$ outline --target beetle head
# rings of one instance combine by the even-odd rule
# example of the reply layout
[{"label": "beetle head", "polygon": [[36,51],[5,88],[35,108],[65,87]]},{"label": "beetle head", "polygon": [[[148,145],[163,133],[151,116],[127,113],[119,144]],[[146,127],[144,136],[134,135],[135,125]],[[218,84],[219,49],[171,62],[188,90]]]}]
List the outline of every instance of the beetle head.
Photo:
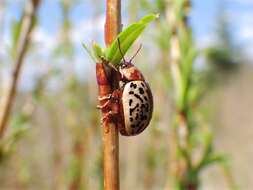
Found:
[{"label": "beetle head", "polygon": [[121,63],[119,67],[119,71],[122,79],[127,81],[140,80],[144,80],[144,78],[140,71],[134,65],[132,62],[132,60],[133,60],[140,50],[142,46],[140,44],[140,46],[132,58],[128,61],[126,61],[123,54],[121,50],[119,38],[118,39],[119,50],[122,56],[123,61]]}]

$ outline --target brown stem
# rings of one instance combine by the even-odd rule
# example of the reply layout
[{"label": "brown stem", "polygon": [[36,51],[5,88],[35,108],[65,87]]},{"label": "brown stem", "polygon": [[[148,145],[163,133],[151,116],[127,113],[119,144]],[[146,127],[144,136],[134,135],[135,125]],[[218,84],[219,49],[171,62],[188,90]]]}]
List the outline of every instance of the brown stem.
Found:
[{"label": "brown stem", "polygon": [[[119,188],[119,173],[118,154],[119,150],[118,139],[118,130],[117,125],[118,124],[113,121],[109,121],[107,122],[103,122],[102,126],[103,128],[103,141],[104,145],[103,149],[104,155],[104,189],[107,190],[118,190]],[[98,63],[96,66],[98,84],[99,86],[99,96],[101,96],[102,97],[112,93],[112,86],[110,83],[109,78],[112,78],[106,76],[108,75],[105,71],[105,69],[106,65]],[[103,117],[107,114],[106,112],[102,112],[102,117]]]},{"label": "brown stem", "polygon": [[[110,121],[108,122],[103,122],[103,139],[104,145],[103,149],[104,155],[104,190],[119,190],[119,158],[118,129],[116,121]],[[107,46],[110,45],[120,31],[121,29],[121,4],[120,0],[106,0],[106,11],[105,34],[105,42]],[[103,61],[105,62],[96,64],[97,79],[99,91],[99,97],[105,96],[112,93],[117,87],[118,89],[118,84],[116,75],[113,70],[107,67],[107,62]],[[102,111],[102,118],[107,114],[107,111]],[[99,103],[104,103],[103,101]]]},{"label": "brown stem", "polygon": [[6,101],[4,101],[4,103],[0,117],[0,138],[3,138],[3,136],[6,130],[6,128],[11,110],[16,94],[17,85],[19,78],[20,72],[22,67],[25,54],[26,51],[29,44],[30,36],[33,26],[35,16],[40,0],[30,0],[27,4],[26,9],[24,15],[24,19],[22,23],[21,30],[17,46],[15,63],[15,67],[13,71],[11,84],[9,89],[8,89],[6,97]]},{"label": "brown stem", "polygon": [[107,0],[106,3],[106,13],[105,32],[105,42],[107,46],[110,45],[120,31],[121,29],[121,1],[119,0]]}]

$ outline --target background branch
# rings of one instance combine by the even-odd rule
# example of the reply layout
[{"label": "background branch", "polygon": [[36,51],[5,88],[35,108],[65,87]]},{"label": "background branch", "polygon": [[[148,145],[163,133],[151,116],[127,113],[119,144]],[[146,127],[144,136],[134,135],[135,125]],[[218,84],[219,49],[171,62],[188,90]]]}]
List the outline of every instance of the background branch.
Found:
[{"label": "background branch", "polygon": [[13,104],[16,94],[17,86],[20,74],[21,69],[23,64],[24,57],[28,46],[29,45],[30,35],[32,31],[34,25],[34,21],[37,9],[40,2],[40,0],[29,0],[25,8],[24,16],[22,22],[21,31],[20,33],[16,51],[15,66],[13,71],[12,76],[10,87],[7,91],[6,98],[3,104],[2,112],[0,114],[0,138],[3,138],[5,132],[8,124],[8,120],[10,115]]}]

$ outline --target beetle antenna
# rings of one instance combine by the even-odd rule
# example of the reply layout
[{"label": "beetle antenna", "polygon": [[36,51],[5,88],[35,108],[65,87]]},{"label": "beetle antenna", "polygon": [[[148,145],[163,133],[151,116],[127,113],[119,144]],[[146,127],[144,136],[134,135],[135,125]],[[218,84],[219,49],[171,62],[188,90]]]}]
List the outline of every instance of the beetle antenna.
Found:
[{"label": "beetle antenna", "polygon": [[134,59],[141,49],[142,48],[142,44],[141,43],[138,49],[131,59],[130,60],[129,62],[131,63],[133,59]]},{"label": "beetle antenna", "polygon": [[119,49],[121,55],[123,59],[124,63],[126,63],[126,61],[123,54],[121,49],[120,42],[119,38],[117,38]]}]

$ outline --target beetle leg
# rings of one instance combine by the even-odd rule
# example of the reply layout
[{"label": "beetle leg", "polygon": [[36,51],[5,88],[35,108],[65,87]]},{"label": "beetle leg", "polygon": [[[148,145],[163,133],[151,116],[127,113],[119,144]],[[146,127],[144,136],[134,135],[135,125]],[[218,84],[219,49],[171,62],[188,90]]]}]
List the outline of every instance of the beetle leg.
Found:
[{"label": "beetle leg", "polygon": [[103,109],[107,107],[108,107],[108,105],[112,102],[110,100],[106,101],[103,105],[97,105],[96,108],[99,109]]},{"label": "beetle leg", "polygon": [[[104,115],[101,119],[100,122],[101,120],[101,125],[103,126],[105,122],[107,122],[105,123],[111,122],[118,119],[117,118],[118,113],[117,113],[113,111],[110,111]],[[106,131],[104,132],[108,133],[109,132],[109,128],[106,128]]]},{"label": "beetle leg", "polygon": [[110,94],[103,96],[99,96],[98,99],[100,101],[106,100],[110,100],[112,98],[112,94]]},{"label": "beetle leg", "polygon": [[101,109],[102,113],[104,113],[104,114],[101,120],[101,124],[104,124],[104,122],[108,122],[112,121],[114,122],[118,122],[119,117],[117,116],[120,116],[120,105],[121,91],[119,90],[114,90],[113,93],[106,96],[100,97],[99,98],[100,101],[103,101],[103,103],[100,102],[100,105],[97,106],[98,109]]},{"label": "beetle leg", "polygon": [[116,103],[120,102],[119,101],[120,96],[120,92],[119,90],[115,90],[112,94],[109,94],[104,96],[98,97],[98,100],[101,101],[106,101],[105,103],[101,105],[97,105],[97,109],[103,109],[108,108],[111,104]]},{"label": "beetle leg", "polygon": [[110,96],[110,99],[109,97],[108,95],[108,97],[109,99],[108,100],[106,96],[103,100],[100,101],[105,101],[105,103],[95,106],[98,108],[96,109],[102,109],[103,110],[107,108],[110,108],[111,106],[114,102],[113,101],[117,102],[118,99],[116,97]]},{"label": "beetle leg", "polygon": [[108,122],[112,120],[113,118],[114,120],[114,117],[119,113],[113,112],[115,111],[110,111],[104,115],[101,120],[101,123]]},{"label": "beetle leg", "polygon": [[110,105],[112,97],[112,94],[110,94],[103,96],[99,96],[98,99],[101,103],[101,101],[107,101],[105,103],[101,105],[97,105],[97,107],[96,105],[97,109],[105,109],[105,108],[109,106],[107,105]]}]

